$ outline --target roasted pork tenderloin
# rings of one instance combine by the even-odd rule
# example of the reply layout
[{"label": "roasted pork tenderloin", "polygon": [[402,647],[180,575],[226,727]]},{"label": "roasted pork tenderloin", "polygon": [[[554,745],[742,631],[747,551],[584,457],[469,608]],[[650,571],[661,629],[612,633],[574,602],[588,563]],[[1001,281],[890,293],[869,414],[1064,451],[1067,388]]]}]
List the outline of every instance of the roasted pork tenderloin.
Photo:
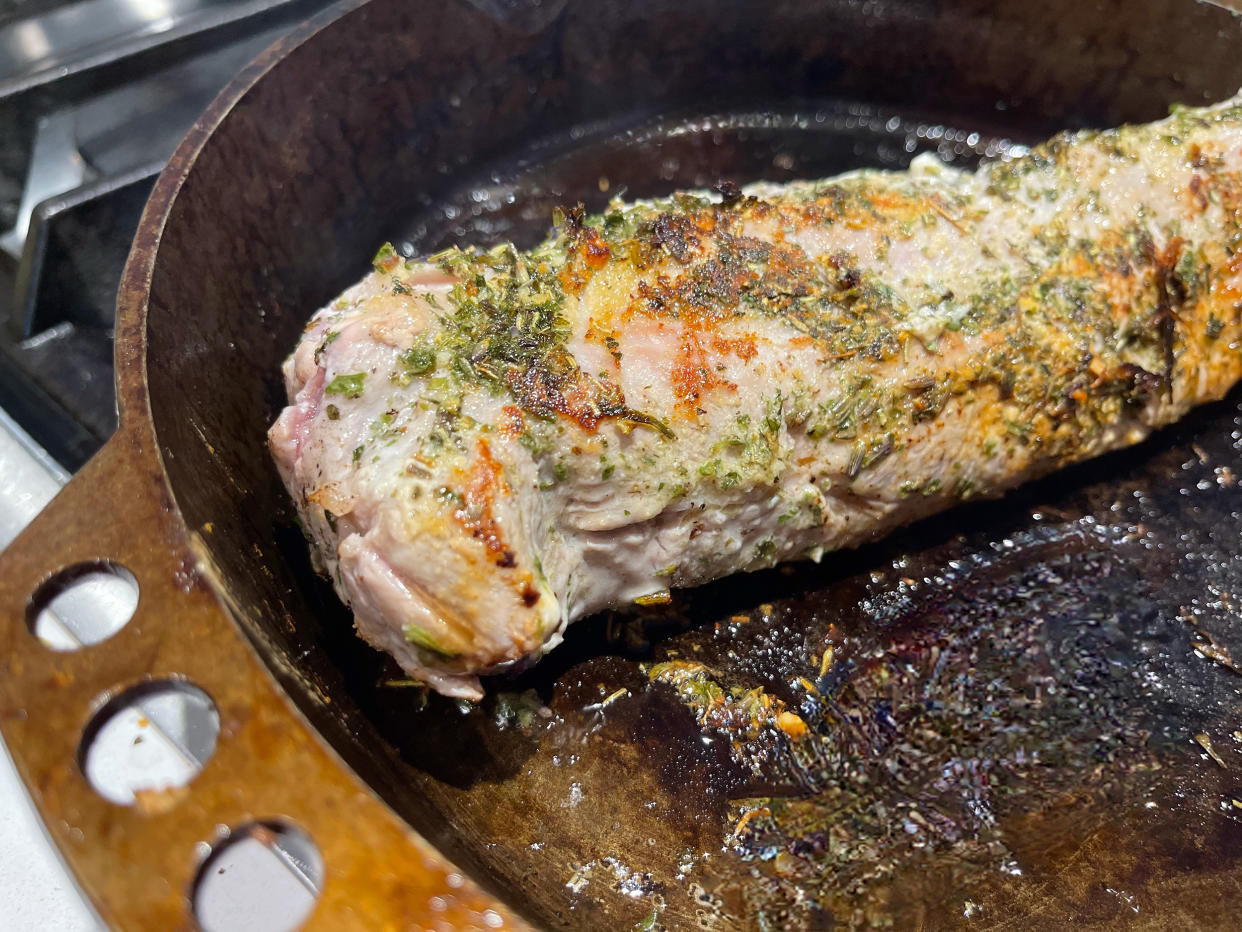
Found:
[{"label": "roasted pork tenderloin", "polygon": [[860,544],[962,500],[996,495],[1037,475],[1138,441],[1195,405],[1223,397],[1242,372],[1242,101],[1182,110],[1153,125],[1062,135],[1022,156],[966,173],[921,155],[906,172],[861,171],[830,180],[735,188],[611,206],[597,217],[570,210],[540,247],[457,248],[420,262],[383,248],[370,274],[314,316],[283,370],[290,403],[270,431],[270,447],[321,565],[353,612],[360,635],[393,655],[411,676],[451,696],[480,697],[478,674],[505,668],[556,646],[567,624],[604,608],[667,600],[668,590]]}]

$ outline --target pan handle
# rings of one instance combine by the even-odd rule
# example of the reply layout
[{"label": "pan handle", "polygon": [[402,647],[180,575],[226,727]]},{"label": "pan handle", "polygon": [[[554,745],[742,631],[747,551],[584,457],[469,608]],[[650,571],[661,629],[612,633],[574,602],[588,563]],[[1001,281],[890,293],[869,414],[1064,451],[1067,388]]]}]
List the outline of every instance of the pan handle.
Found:
[{"label": "pan handle", "polygon": [[[186,528],[167,487],[147,422],[124,426],[0,555],[0,730],[50,834],[106,923],[118,929],[194,929],[194,893],[199,871],[229,835],[248,826],[289,827],[308,835],[322,860],[322,881],[306,929],[339,931],[428,927],[525,927],[507,908],[486,894],[391,811],[323,741],[289,701],[221,602],[211,576],[195,558]],[[85,746],[99,734],[100,723],[131,695],[147,693],[161,685],[186,692],[201,690],[218,719],[218,735],[201,770],[182,788],[139,793],[133,804],[118,804],[100,795],[84,774]],[[138,601],[129,622],[105,639],[73,650],[54,650],[33,634],[40,608],[65,582],[90,571],[120,575],[137,583]]]}]

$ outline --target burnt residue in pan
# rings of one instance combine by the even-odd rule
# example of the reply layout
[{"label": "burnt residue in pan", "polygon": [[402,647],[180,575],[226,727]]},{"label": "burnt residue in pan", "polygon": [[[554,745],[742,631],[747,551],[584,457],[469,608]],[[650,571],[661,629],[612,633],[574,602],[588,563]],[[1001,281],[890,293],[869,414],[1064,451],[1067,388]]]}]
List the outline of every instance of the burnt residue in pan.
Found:
[{"label": "burnt residue in pan", "polygon": [[[406,817],[500,889],[519,892],[530,918],[549,927],[745,929],[991,925],[1024,916],[1051,926],[1196,913],[1195,890],[1238,868],[1242,850],[1242,733],[1237,541],[1242,538],[1242,496],[1232,472],[1240,443],[1235,401],[1202,411],[1138,449],[1070,470],[995,503],[962,508],[866,549],[679,593],[672,606],[642,615],[596,617],[571,627],[565,644],[524,675],[494,678],[479,707],[429,695],[373,660],[342,664],[359,705],[386,737],[427,807]],[[448,242],[537,239],[552,205],[592,181],[601,204],[629,179],[651,177],[629,167],[637,152],[663,176],[662,187],[707,185],[717,164],[740,178],[827,175],[856,164],[900,164],[919,148],[966,160],[1007,151],[1012,143],[935,122],[824,106],[782,116],[684,119],[604,133],[527,158],[467,183],[428,210],[402,239],[420,253]],[[1184,906],[1151,899],[1182,875]],[[366,655],[340,625],[334,652]]]}]

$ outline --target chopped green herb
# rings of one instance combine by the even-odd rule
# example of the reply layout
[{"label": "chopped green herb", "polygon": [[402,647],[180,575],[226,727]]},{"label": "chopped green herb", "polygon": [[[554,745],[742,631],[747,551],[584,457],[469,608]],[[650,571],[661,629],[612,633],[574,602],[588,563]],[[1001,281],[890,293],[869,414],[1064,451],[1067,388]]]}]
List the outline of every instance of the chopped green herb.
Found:
[{"label": "chopped green herb", "polygon": [[667,589],[663,589],[655,592],[640,596],[634,599],[634,603],[640,606],[644,606],[663,605],[671,603],[672,599],[671,592]]},{"label": "chopped green herb", "polygon": [[398,356],[404,371],[411,375],[423,375],[433,370],[436,365],[436,354],[430,347],[420,344],[416,344]]},{"label": "chopped green herb", "polygon": [[350,398],[357,398],[363,393],[366,373],[358,373],[337,375],[325,388],[325,394],[340,394]]},{"label": "chopped green herb", "polygon": [[406,624],[402,630],[403,635],[408,642],[418,647],[443,657],[453,657],[455,653],[445,648],[426,629],[414,624]]},{"label": "chopped green herb", "polygon": [[397,251],[391,243],[386,242],[378,250],[372,261],[372,265],[375,270],[379,272],[388,272],[399,258]]},{"label": "chopped green herb", "polygon": [[340,337],[340,331],[330,331],[326,335],[317,348],[314,354],[314,360],[317,364],[320,362],[326,347],[332,343]]}]

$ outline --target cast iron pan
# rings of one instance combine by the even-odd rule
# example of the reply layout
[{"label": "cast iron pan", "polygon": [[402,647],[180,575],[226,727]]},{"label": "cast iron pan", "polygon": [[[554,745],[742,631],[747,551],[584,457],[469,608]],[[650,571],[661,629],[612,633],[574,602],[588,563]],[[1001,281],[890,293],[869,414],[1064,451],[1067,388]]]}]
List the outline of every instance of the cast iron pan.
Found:
[{"label": "cast iron pan", "polygon": [[[307,928],[342,931],[527,923],[553,928],[1064,927],[1235,928],[1242,895],[1242,739],[1239,594],[1242,577],[1241,419],[1238,393],[1135,449],[1066,472],[995,503],[960,509],[859,552],[685,592],[660,616],[588,619],[533,672],[491,683],[488,700],[471,709],[393,683],[398,672],[352,635],[347,615],[313,572],[263,441],[283,397],[277,369],[310,312],[360,275],[385,238],[416,254],[454,242],[537,241],[555,205],[750,179],[820,176],[865,164],[899,166],[920,149],[968,163],[1065,128],[1159,118],[1171,104],[1219,100],[1242,86],[1242,29],[1228,11],[1190,1],[780,0],[751,4],[680,0],[570,2],[350,0],[250,66],[192,130],[153,191],[121,288],[116,347],[121,430],[0,561],[0,726],[56,840],[107,920],[125,929],[193,928],[187,898],[204,851],[227,827],[274,819],[302,827],[323,852],[327,880]],[[84,781],[75,758],[89,714],[127,685],[167,677],[191,680],[214,698],[223,726],[216,753],[186,790],[134,808],[106,803]],[[723,686],[761,687],[797,709],[830,749],[809,760],[777,741],[742,743],[703,730],[669,688],[650,685],[643,665],[681,656],[711,665]],[[142,588],[136,618],[113,639],[74,654],[48,652],[28,632],[28,599],[53,571],[93,560],[127,566]]]}]

